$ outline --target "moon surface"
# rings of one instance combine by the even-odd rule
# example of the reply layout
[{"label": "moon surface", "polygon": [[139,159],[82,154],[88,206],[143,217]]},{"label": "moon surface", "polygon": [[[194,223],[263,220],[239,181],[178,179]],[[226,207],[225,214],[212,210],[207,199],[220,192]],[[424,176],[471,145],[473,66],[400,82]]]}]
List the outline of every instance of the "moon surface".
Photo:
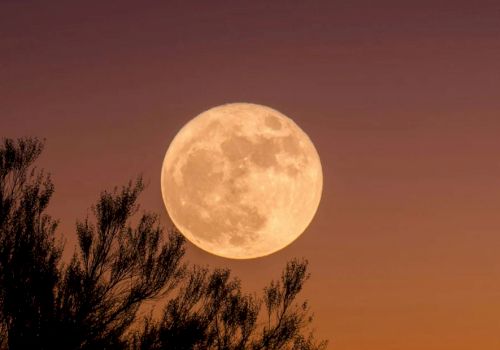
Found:
[{"label": "moon surface", "polygon": [[231,103],[212,108],[202,113],[190,121],[180,130],[171,143],[165,155],[161,173],[162,196],[168,213],[173,223],[187,239],[202,249],[218,256],[236,259],[247,259],[265,256],[284,248],[300,236],[310,223],[319,205],[323,183],[322,169],[319,156],[309,137],[289,118],[274,109],[261,105],[246,103]]}]

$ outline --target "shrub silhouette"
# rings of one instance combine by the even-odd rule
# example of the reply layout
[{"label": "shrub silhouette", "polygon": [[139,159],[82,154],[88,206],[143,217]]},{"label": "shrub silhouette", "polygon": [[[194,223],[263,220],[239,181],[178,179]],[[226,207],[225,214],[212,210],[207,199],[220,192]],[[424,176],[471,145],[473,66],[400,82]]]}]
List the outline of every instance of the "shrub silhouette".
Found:
[{"label": "shrub silhouette", "polygon": [[[306,259],[288,261],[280,279],[272,282],[265,289],[262,297],[243,293],[240,281],[232,277],[228,269],[210,269],[197,266],[188,267],[182,260],[185,250],[183,237],[174,229],[165,235],[156,215],[149,213],[139,214],[137,200],[144,186],[140,179],[112,192],[103,191],[92,209],[92,215],[77,223],[78,248],[70,262],[65,264],[60,260],[64,246],[54,240],[57,222],[45,213],[54,188],[49,176],[36,169],[33,164],[43,150],[43,143],[34,138],[17,140],[5,139],[0,146],[0,349],[253,349],[323,349],[327,342],[316,342],[309,328],[312,321],[307,303],[297,304],[295,300],[309,276]],[[166,305],[160,318],[149,316],[142,319],[137,314],[143,303],[160,298],[166,301]]]}]

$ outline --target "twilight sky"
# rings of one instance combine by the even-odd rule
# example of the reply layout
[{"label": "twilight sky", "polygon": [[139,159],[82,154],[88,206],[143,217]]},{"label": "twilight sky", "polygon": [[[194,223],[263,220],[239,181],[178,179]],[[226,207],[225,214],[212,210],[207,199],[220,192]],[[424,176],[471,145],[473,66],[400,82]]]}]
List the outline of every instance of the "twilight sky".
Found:
[{"label": "twilight sky", "polygon": [[61,221],[59,233],[65,238],[69,257],[75,244],[74,225],[77,218],[83,218],[101,190],[113,188],[142,173],[149,185],[141,200],[143,208],[160,213],[163,224],[169,224],[161,197],[159,177],[165,151],[177,131],[196,114],[221,103],[242,101],[269,105],[294,119],[314,142],[322,160],[325,188],[317,215],[306,232],[288,248],[268,257],[247,261],[235,261],[212,256],[189,244],[187,258],[193,263],[230,267],[248,290],[259,290],[272,278],[277,277],[288,258],[305,256],[310,260],[312,276],[304,293],[312,305],[318,337],[330,338],[330,350],[497,350],[500,346],[500,9],[499,1],[331,1],[303,2],[281,1],[26,1],[4,0],[0,4],[0,137],[37,136],[48,140],[39,165],[51,173],[57,189],[49,211]]}]

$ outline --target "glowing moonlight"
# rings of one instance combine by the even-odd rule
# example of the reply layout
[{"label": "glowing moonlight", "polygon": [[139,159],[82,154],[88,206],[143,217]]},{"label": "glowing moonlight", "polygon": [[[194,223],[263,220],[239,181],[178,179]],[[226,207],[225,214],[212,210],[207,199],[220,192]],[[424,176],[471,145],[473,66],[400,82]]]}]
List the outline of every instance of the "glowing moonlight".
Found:
[{"label": "glowing moonlight", "polygon": [[310,223],[318,207],[322,190],[322,170],[318,153],[307,135],[290,119],[274,109],[260,105],[245,103],[234,103],[216,107],[202,113],[185,125],[174,138],[166,153],[161,174],[162,194],[166,208],[174,224],[192,243],[213,254],[229,258],[242,259],[261,257],[280,250],[296,239]]}]

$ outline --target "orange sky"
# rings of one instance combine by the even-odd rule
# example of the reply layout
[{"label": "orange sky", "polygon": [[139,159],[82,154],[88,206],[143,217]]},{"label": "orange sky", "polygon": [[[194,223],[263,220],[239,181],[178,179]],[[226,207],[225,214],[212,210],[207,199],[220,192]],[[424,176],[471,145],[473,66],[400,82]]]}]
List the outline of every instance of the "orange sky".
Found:
[{"label": "orange sky", "polygon": [[496,1],[331,1],[295,4],[288,2],[188,1],[117,2],[18,1],[6,0],[0,3],[0,136],[45,136],[47,147],[39,164],[52,173],[56,188],[50,212],[61,220],[60,232],[64,234],[69,252],[74,246],[74,222],[83,217],[101,190],[119,185],[141,173],[150,184],[142,198],[143,207],[161,213],[163,223],[168,223],[160,193],[159,174],[165,150],[180,126],[205,109],[227,102],[244,101],[269,105],[294,119],[309,135],[318,149],[324,168],[324,191],[319,210],[307,232],[288,248],[266,258],[248,261],[234,261],[212,256],[189,244],[188,259],[195,263],[230,267],[249,290],[259,288],[276,276],[289,258],[302,255],[310,259],[312,276],[305,290],[316,316],[317,336],[330,338],[330,349],[349,350],[496,350],[500,348],[500,214],[500,4]]}]

